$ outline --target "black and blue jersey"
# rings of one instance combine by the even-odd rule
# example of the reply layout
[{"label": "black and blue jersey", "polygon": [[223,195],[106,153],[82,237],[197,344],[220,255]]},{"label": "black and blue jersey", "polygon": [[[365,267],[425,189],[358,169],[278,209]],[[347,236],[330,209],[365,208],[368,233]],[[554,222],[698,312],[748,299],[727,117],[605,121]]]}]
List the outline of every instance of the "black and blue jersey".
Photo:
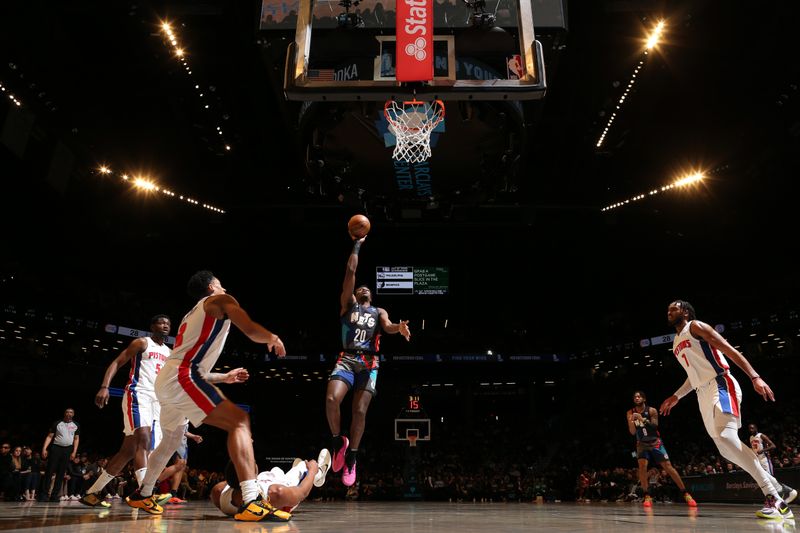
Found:
[{"label": "black and blue jersey", "polygon": [[379,313],[378,308],[371,306],[362,306],[356,302],[352,304],[349,311],[341,316],[342,337],[343,349],[348,352],[356,352],[377,353],[379,350],[381,330]]},{"label": "black and blue jersey", "polygon": [[[636,423],[636,436],[637,442],[648,444],[653,443],[659,440],[659,434],[657,429],[650,421],[650,408],[645,404],[643,410],[640,414],[646,421],[646,424]],[[638,412],[634,407],[633,411],[634,413]]]}]

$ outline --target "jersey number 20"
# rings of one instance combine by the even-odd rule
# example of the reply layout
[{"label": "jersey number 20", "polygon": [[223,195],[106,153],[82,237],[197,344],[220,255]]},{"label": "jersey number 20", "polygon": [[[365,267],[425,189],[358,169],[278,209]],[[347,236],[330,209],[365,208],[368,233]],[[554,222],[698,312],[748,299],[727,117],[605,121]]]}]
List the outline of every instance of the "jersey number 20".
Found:
[{"label": "jersey number 20", "polygon": [[354,340],[356,342],[364,342],[366,339],[367,331],[359,328],[358,327],[355,331]]}]

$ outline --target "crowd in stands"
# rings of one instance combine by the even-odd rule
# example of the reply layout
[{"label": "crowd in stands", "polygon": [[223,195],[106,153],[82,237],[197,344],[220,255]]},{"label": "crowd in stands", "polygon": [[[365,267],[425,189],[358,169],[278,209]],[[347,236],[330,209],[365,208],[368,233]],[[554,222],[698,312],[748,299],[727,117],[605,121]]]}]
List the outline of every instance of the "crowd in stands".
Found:
[{"label": "crowd in stands", "polygon": [[[32,501],[37,500],[77,501],[95,481],[108,463],[109,457],[98,456],[83,452],[75,456],[68,466],[59,494],[47,496],[54,485],[54,478],[46,479],[47,459],[43,459],[39,451],[35,451],[28,445],[11,446],[5,439],[0,446],[0,499],[7,501]],[[223,473],[189,468],[184,471],[180,487],[175,497],[184,500],[194,499],[199,500],[207,498],[210,488],[223,478]],[[137,488],[132,463],[103,489],[103,496],[108,500],[124,498]],[[169,480],[164,480],[159,488],[161,493],[170,492]]]}]

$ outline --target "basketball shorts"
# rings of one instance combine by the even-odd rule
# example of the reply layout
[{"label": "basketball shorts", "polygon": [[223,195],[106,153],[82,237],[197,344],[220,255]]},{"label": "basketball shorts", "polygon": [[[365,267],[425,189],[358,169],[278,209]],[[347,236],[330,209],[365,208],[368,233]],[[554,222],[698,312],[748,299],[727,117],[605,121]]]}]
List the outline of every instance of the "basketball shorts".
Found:
[{"label": "basketball shorts", "polygon": [[135,431],[140,428],[151,428],[151,442],[155,447],[160,442],[161,436],[161,430],[159,421],[160,415],[160,405],[154,392],[150,391],[131,391],[126,389],[123,395],[121,406],[123,414],[123,431],[125,436],[133,435]]},{"label": "basketball shorts", "polygon": [[161,370],[156,380],[156,394],[161,405],[161,424],[164,431],[172,431],[186,424],[187,420],[191,422],[194,427],[199,427],[208,415],[220,404],[226,399],[222,392],[216,387],[204,379],[197,368],[193,366],[185,367],[167,363]]},{"label": "basketball shorts", "polygon": [[741,403],[742,395],[740,385],[733,376],[728,374],[722,374],[697,388],[697,399],[702,418],[707,431],[712,438],[720,436],[723,430],[727,427],[741,428]]},{"label": "basketball shorts", "polygon": [[645,459],[652,463],[660,463],[664,461],[669,461],[669,457],[662,440],[660,439],[652,442],[637,442],[637,459]]},{"label": "basketball shorts", "polygon": [[355,390],[364,390],[371,393],[373,396],[377,393],[376,388],[378,373],[378,357],[369,355],[354,355],[346,353],[342,353],[338,359],[334,368],[330,376],[329,380],[339,380],[345,382],[349,388],[355,388]]}]

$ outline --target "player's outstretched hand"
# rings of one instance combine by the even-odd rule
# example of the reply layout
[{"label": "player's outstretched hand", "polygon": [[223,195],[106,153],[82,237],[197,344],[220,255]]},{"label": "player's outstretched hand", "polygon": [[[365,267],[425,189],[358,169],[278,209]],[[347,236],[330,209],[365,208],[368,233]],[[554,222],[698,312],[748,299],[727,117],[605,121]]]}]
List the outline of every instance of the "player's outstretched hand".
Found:
[{"label": "player's outstretched hand", "polygon": [[281,339],[275,334],[273,341],[267,343],[268,351],[273,352],[279,357],[283,357],[287,354],[283,343]]},{"label": "player's outstretched hand", "polygon": [[107,387],[102,387],[96,395],[94,402],[97,407],[102,409],[108,403],[109,399],[109,391]]},{"label": "player's outstretched hand", "polygon": [[672,408],[679,402],[679,398],[674,394],[663,401],[658,412],[662,415],[669,415]]},{"label": "player's outstretched hand", "polygon": [[225,374],[225,378],[223,380],[224,383],[232,384],[239,383],[243,383],[249,379],[249,372],[244,368],[240,367],[232,370]]},{"label": "player's outstretched hand", "polygon": [[765,401],[775,401],[775,397],[773,392],[769,386],[762,378],[758,377],[753,380],[753,386],[757,393],[763,397]]},{"label": "player's outstretched hand", "polygon": [[408,325],[409,321],[407,320],[401,320],[399,324],[399,331],[402,336],[408,341],[410,341],[411,333]]}]

